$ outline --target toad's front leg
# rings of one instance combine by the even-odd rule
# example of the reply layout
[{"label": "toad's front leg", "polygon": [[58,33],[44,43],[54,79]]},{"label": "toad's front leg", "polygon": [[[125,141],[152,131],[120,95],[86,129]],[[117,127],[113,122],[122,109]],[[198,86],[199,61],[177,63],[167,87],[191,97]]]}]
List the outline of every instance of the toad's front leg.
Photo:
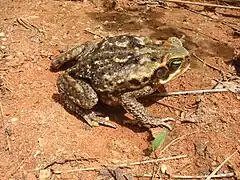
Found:
[{"label": "toad's front leg", "polygon": [[57,84],[61,99],[66,109],[71,111],[71,112],[75,113],[79,116],[83,117],[86,122],[91,126],[105,125],[108,126],[115,128],[115,125],[111,124],[106,118],[97,116],[91,109],[98,103],[98,97],[96,93],[92,87],[86,82],[80,79],[75,79],[72,77],[66,72],[65,72],[58,77]]},{"label": "toad's front leg", "polygon": [[148,128],[152,127],[163,126],[169,128],[167,129],[172,129],[170,125],[165,122],[175,120],[172,118],[165,118],[163,119],[155,117],[152,117],[142,104],[137,101],[137,98],[140,97],[152,94],[155,91],[152,87],[148,86],[147,86],[141,89],[130,92],[127,92],[120,96],[121,105],[125,108],[124,109],[136,118],[137,122],[144,126]]}]

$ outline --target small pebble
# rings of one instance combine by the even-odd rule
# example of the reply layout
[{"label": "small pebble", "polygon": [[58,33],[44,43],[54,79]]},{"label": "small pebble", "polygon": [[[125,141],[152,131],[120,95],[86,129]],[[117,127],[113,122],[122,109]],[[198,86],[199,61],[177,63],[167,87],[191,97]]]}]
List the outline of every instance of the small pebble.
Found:
[{"label": "small pebble", "polygon": [[23,52],[19,51],[16,53],[19,57],[20,56],[24,55]]},{"label": "small pebble", "polygon": [[0,37],[5,37],[5,33],[4,32],[0,32]]},{"label": "small pebble", "polygon": [[10,60],[12,60],[14,56],[12,55],[7,56],[5,59]]},{"label": "small pebble", "polygon": [[14,122],[18,121],[18,118],[16,117],[14,117],[9,121]]},{"label": "small pebble", "polygon": [[50,180],[52,176],[52,173],[50,169],[43,169],[45,170],[40,170],[39,179],[40,180]]},{"label": "small pebble", "polygon": [[177,110],[175,110],[174,113],[178,116],[182,115],[181,114],[181,111]]},{"label": "small pebble", "polygon": [[161,164],[161,168],[160,169],[163,174],[166,174],[167,170],[167,166],[165,164]]},{"label": "small pebble", "polygon": [[33,154],[34,158],[37,158],[35,157],[41,153],[41,151],[40,151],[38,149],[34,155]]}]

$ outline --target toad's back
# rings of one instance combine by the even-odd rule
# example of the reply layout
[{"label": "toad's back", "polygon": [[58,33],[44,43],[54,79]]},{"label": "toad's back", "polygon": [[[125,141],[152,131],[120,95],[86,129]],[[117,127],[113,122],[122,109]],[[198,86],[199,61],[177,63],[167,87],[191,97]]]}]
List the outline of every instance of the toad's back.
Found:
[{"label": "toad's back", "polygon": [[133,89],[137,89],[141,88],[149,83],[153,75],[155,70],[160,66],[161,57],[163,52],[160,44],[153,44],[151,40],[146,37],[120,36],[115,37],[108,38],[108,39],[97,44],[93,52],[88,54],[77,64],[68,72],[77,78],[87,79],[95,90],[101,92],[124,92],[129,91]]}]

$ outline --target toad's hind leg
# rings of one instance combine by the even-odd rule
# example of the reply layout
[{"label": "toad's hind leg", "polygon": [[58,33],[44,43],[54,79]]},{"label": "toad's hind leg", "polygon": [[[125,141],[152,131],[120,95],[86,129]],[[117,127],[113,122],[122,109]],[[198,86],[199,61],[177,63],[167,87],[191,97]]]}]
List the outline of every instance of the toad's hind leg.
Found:
[{"label": "toad's hind leg", "polygon": [[96,93],[89,84],[82,80],[72,78],[68,73],[64,73],[58,77],[57,84],[60,95],[66,109],[71,111],[71,112],[75,113],[79,116],[83,117],[86,122],[91,126],[98,126],[99,124],[108,126],[112,127],[116,127],[110,123],[108,123],[106,119],[102,117],[97,116],[91,109],[98,103],[98,98]]},{"label": "toad's hind leg", "polygon": [[[57,56],[52,60],[51,67],[52,70],[57,70],[63,66],[65,64],[71,62],[75,62],[79,61],[88,54],[92,51],[94,50],[95,46],[93,43],[89,42],[85,42],[85,43],[76,46],[72,48],[64,53],[61,54]],[[74,63],[73,64],[74,66]]]},{"label": "toad's hind leg", "polygon": [[63,94],[67,95],[72,102],[81,107],[85,109],[91,109],[97,104],[98,100],[97,94],[96,93],[89,84],[84,81],[79,79],[75,79],[71,77],[68,73],[63,73],[58,77],[57,82],[58,89],[61,94]]}]

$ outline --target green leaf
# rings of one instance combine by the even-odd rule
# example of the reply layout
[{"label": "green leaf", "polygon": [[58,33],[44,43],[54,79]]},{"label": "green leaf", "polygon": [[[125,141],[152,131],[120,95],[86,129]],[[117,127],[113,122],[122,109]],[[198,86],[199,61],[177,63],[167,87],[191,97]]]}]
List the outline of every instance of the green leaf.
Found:
[{"label": "green leaf", "polygon": [[152,152],[153,152],[162,145],[165,140],[167,132],[166,128],[165,130],[164,128],[155,138],[152,142],[152,150],[151,148]]}]

